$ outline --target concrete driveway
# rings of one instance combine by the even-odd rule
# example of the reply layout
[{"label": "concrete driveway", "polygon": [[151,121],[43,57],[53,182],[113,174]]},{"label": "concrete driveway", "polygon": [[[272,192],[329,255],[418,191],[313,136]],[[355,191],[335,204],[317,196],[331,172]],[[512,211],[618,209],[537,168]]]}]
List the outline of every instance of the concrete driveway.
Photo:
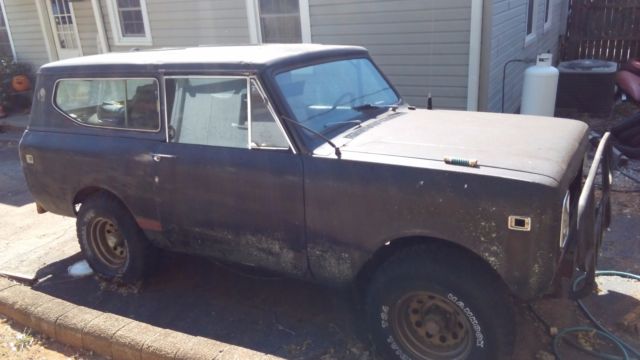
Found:
[{"label": "concrete driveway", "polygon": [[[244,348],[271,358],[303,359],[375,359],[374,355],[357,315],[357,310],[348,291],[323,287],[252,270],[214,263],[197,257],[164,253],[157,274],[141,289],[122,287],[102,282],[95,277],[71,278],[66,268],[81,258],[75,234],[74,220],[50,214],[37,215],[20,170],[15,134],[0,134],[0,272],[39,279],[31,288],[35,291],[101,312],[119,315],[138,322],[218,341],[227,345],[223,358],[235,358]],[[640,253],[640,213],[617,208],[612,231],[608,233],[601,264],[621,270],[640,271],[637,260]],[[640,292],[636,283],[607,279],[601,285],[612,290],[591,296],[588,302],[598,317],[630,341],[639,341],[638,334],[620,325],[621,318],[640,307]],[[516,359],[544,359],[550,350],[550,339],[544,326],[525,305],[518,306],[518,333]],[[574,303],[567,300],[540,300],[533,305],[541,317],[552,326],[565,327],[588,323],[577,311]],[[589,358],[568,347],[565,351],[567,358]],[[636,193],[624,194],[627,200],[631,198],[637,205],[639,197]]]}]

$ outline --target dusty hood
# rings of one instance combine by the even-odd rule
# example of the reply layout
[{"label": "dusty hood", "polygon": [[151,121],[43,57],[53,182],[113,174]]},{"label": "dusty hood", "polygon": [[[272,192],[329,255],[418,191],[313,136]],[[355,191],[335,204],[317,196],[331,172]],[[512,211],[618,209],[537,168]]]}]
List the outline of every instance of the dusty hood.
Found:
[{"label": "dusty hood", "polygon": [[451,111],[409,110],[381,119],[369,121],[361,128],[347,134],[341,152],[379,154],[442,161],[446,157],[452,157],[478,160],[479,166],[492,167],[537,174],[549,177],[559,182],[566,171],[567,166],[584,140],[588,127],[583,122],[566,119],[506,114]]}]

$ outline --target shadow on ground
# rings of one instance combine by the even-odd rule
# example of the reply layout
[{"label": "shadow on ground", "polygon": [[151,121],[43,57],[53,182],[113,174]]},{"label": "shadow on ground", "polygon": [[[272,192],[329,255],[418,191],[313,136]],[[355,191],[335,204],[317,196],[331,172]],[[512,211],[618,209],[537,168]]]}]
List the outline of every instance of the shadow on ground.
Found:
[{"label": "shadow on ground", "polygon": [[67,267],[80,259],[79,254],[47,266],[38,272],[38,278],[45,279],[32,287],[36,290],[79,305],[123,316],[152,325],[206,338],[286,358],[301,358],[316,359],[326,355],[331,359],[373,359],[365,338],[359,337],[357,313],[349,289],[333,289],[291,279],[284,279],[271,274],[235,267],[216,264],[201,258],[176,254],[164,254],[158,273],[151,278],[138,293],[126,288],[116,288],[93,277],[74,279],[65,274]]}]

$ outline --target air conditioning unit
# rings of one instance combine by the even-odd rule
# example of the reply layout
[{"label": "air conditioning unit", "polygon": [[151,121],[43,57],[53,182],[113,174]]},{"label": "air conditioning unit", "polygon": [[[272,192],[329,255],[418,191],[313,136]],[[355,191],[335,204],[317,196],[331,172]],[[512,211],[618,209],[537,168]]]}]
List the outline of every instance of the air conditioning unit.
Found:
[{"label": "air conditioning unit", "polygon": [[584,59],[562,62],[557,66],[560,73],[556,103],[556,113],[577,112],[599,117],[609,117],[613,108],[615,97],[615,75],[618,68],[618,63],[599,60]]}]

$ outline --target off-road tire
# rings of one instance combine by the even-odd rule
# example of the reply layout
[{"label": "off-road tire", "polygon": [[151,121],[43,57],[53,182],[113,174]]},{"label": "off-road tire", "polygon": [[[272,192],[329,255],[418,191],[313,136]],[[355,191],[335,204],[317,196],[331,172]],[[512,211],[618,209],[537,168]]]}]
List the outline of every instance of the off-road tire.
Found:
[{"label": "off-road tire", "polygon": [[[158,249],[148,242],[146,237],[127,208],[115,197],[107,193],[100,192],[91,196],[82,203],[77,215],[76,224],[78,240],[85,259],[96,273],[108,279],[130,284],[140,283],[152,272],[159,253]],[[92,238],[92,231],[97,221],[113,224],[122,240],[126,253],[121,264],[111,266],[101,258],[99,254],[100,250],[96,248],[95,242]]]},{"label": "off-road tire", "polygon": [[[512,300],[506,287],[488,265],[480,260],[457,249],[440,245],[427,245],[403,249],[386,262],[375,272],[365,294],[365,315],[369,323],[370,335],[378,353],[385,359],[485,359],[498,360],[511,359],[515,337],[515,330]],[[431,315],[416,320],[417,325],[412,328],[413,320],[400,320],[411,319],[414,313],[423,316],[433,310],[425,310],[428,304],[428,309],[440,308],[451,309],[440,318],[453,319],[454,326],[448,326],[453,332],[462,331],[455,328],[465,322],[464,339],[461,332],[452,336],[452,332],[445,333],[450,337],[436,335],[435,339],[461,341],[451,346],[461,347],[457,354],[438,357],[443,354],[432,353],[428,355],[418,341],[431,341],[426,347],[433,347],[433,336],[422,328],[428,319],[432,330],[434,322]],[[420,295],[428,296],[426,306]],[[402,304],[406,305],[406,311],[394,309],[405,309]],[[408,337],[417,340],[407,341]],[[423,306],[419,312],[417,306]],[[445,330],[438,330],[440,335]]]}]

